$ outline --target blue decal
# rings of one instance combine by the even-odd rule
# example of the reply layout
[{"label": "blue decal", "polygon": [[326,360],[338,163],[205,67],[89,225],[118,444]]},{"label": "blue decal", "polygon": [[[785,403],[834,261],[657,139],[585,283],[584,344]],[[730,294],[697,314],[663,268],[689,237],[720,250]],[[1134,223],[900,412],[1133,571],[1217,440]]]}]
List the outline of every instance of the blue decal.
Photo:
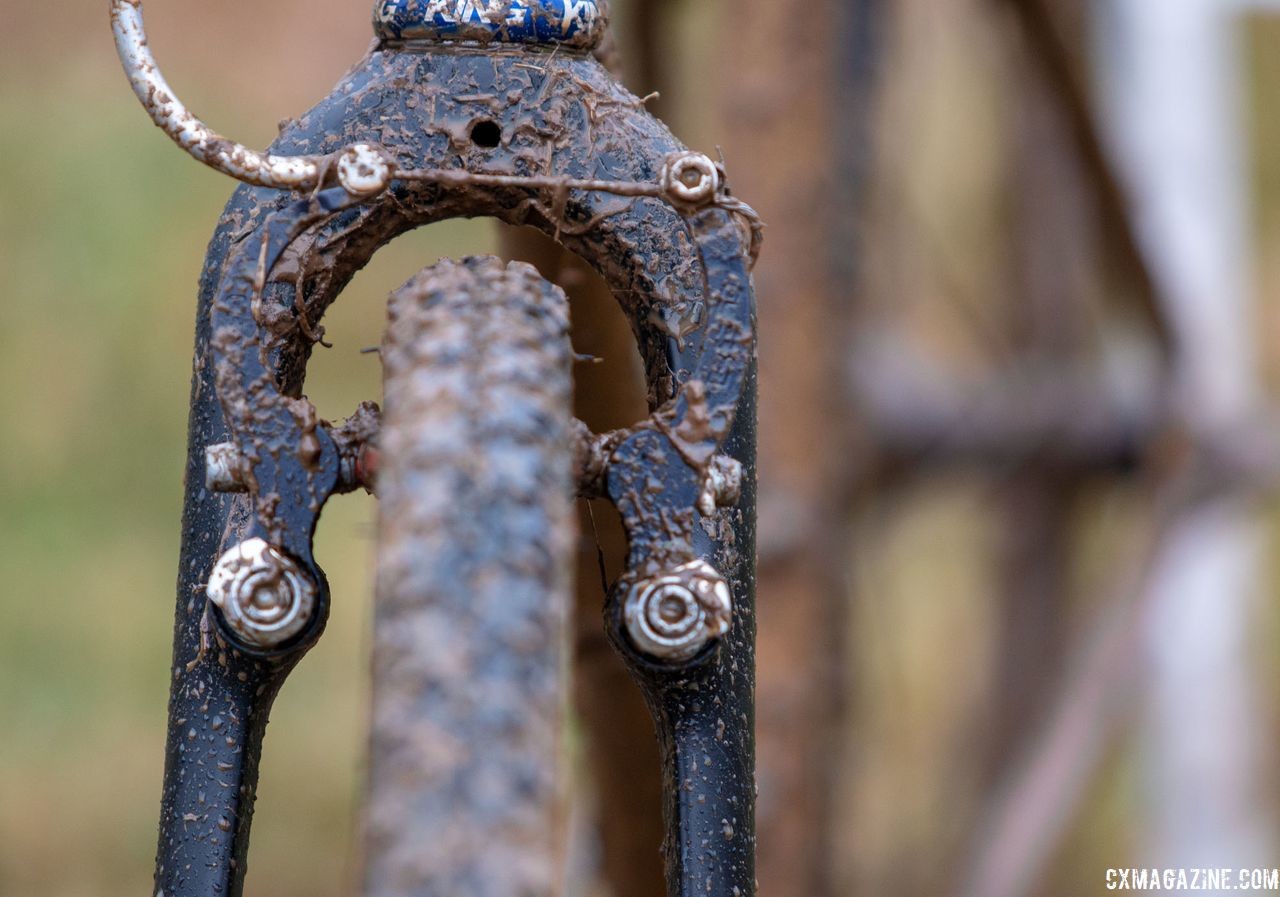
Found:
[{"label": "blue decal", "polygon": [[597,0],[380,0],[375,8],[374,25],[378,38],[395,40],[465,40],[566,45],[579,48],[591,48],[598,43],[606,23]]}]

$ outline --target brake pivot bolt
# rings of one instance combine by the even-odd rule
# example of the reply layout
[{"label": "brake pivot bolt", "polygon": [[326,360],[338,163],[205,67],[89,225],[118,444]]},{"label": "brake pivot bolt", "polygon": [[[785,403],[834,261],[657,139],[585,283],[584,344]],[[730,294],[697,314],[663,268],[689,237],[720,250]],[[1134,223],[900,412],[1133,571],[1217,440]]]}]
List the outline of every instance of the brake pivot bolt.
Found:
[{"label": "brake pivot bolt", "polygon": [[209,598],[221,611],[229,629],[247,645],[268,649],[279,647],[303,631],[315,614],[317,589],[313,581],[295,561],[261,538],[254,537],[241,542],[224,553],[215,565],[206,589]]},{"label": "brake pivot bolt", "polygon": [[711,641],[728,633],[732,617],[732,598],[727,582],[710,564],[700,559],[676,567],[664,574],[639,580],[630,586],[623,605],[624,622],[631,641],[642,653],[659,660],[678,663],[691,659]]}]

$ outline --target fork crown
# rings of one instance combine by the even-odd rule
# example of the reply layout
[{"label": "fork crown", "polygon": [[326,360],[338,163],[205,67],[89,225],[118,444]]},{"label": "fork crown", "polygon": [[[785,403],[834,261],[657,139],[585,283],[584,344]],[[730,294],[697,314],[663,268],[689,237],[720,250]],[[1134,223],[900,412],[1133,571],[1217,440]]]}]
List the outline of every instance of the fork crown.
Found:
[{"label": "fork crown", "polygon": [[607,23],[604,4],[595,0],[379,0],[375,6],[373,20],[375,34],[380,40],[535,44],[590,50],[600,42]]}]

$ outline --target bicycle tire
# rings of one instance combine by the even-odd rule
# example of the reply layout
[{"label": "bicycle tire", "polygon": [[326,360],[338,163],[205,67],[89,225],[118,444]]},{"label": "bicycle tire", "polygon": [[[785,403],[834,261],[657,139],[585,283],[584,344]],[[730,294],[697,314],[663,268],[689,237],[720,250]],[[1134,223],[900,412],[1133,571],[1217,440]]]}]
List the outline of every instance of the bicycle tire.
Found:
[{"label": "bicycle tire", "polygon": [[485,257],[441,262],[422,271],[393,294],[383,349],[385,415],[378,448],[379,521],[373,649],[373,696],[364,862],[366,897],[549,897],[561,889],[564,824],[560,741],[567,702],[568,625],[575,532],[570,445],[572,365],[566,296],[528,265]]}]

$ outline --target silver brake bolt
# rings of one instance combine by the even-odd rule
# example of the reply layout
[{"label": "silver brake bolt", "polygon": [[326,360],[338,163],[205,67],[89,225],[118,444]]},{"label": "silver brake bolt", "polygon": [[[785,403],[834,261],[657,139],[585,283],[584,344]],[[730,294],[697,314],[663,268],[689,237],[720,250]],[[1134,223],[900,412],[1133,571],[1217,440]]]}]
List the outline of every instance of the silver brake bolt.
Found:
[{"label": "silver brake bolt", "polygon": [[305,630],[315,613],[317,589],[313,581],[297,563],[261,538],[254,537],[239,543],[224,553],[215,566],[207,586],[207,596],[221,611],[229,629],[247,645],[268,649],[279,647]]},{"label": "silver brake bolt", "polygon": [[728,633],[732,618],[732,598],[727,582],[711,565],[700,559],[676,567],[667,573],[642,579],[631,585],[624,600],[623,613],[626,629],[634,645],[643,653],[659,660],[676,663],[691,659],[712,640]]},{"label": "silver brake bolt", "polygon": [[208,446],[205,451],[205,483],[208,490],[215,492],[240,493],[248,491],[248,464],[235,442],[226,442]]},{"label": "silver brake bolt", "polygon": [[664,194],[674,205],[686,207],[699,207],[708,205],[716,200],[721,180],[718,168],[710,158],[703,154],[691,151],[672,154],[666,160],[662,174],[661,184]]},{"label": "silver brake bolt", "polygon": [[714,514],[717,507],[730,507],[737,503],[741,496],[743,476],[743,468],[740,462],[730,457],[716,454],[709,464],[697,505],[699,512],[704,516],[710,516]]}]

